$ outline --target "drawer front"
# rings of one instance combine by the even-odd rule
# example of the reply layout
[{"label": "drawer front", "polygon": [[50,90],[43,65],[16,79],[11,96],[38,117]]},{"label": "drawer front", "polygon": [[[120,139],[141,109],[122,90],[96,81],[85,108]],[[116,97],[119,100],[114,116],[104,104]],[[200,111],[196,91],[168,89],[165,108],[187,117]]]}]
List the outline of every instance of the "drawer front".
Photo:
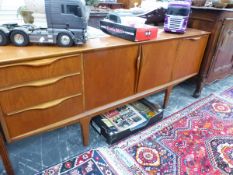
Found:
[{"label": "drawer front", "polygon": [[82,93],[82,84],[81,77],[80,73],[73,73],[75,74],[71,74],[50,79],[42,80],[43,81],[30,82],[26,84],[23,84],[18,86],[12,87],[12,89],[0,92],[0,97],[1,105],[3,112],[7,114],[16,112],[32,106],[34,106],[50,101],[62,98],[73,94]]},{"label": "drawer front", "polygon": [[40,132],[47,130],[42,128],[45,127],[49,125],[66,119],[70,117],[78,114],[82,112],[83,112],[83,110],[82,95],[78,94],[73,96],[72,96],[58,100],[49,102],[49,103],[39,106],[37,106],[37,108],[22,112],[12,115],[4,117],[8,131],[10,139],[10,140],[14,140],[28,136],[35,134],[33,133],[36,129],[39,133]]},{"label": "drawer front", "polygon": [[27,82],[40,80],[43,79],[51,78],[81,71],[81,56],[79,55],[75,55],[71,56],[56,57],[52,58],[44,59],[34,61],[30,61],[19,63],[9,65],[5,66],[0,66],[0,89],[15,85],[20,84]]}]

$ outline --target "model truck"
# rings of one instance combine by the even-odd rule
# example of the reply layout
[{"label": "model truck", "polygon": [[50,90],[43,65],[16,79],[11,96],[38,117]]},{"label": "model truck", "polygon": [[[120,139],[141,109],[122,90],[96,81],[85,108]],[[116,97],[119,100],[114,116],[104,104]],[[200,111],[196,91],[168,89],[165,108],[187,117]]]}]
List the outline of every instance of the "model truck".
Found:
[{"label": "model truck", "polygon": [[58,46],[67,47],[71,46],[75,44],[80,45],[85,43],[87,39],[87,24],[88,18],[86,14],[85,2],[81,0],[45,0],[45,10],[47,22],[47,28],[41,28],[28,24],[23,25],[13,24],[6,24],[0,25],[0,46],[6,45],[11,42],[14,46],[26,46],[30,43],[38,43],[57,44]]},{"label": "model truck", "polygon": [[191,2],[190,0],[187,0],[183,1],[173,1],[168,4],[168,7],[167,12],[165,16],[164,26],[164,30],[167,32],[178,33],[184,33],[186,30],[190,12],[191,8]]}]

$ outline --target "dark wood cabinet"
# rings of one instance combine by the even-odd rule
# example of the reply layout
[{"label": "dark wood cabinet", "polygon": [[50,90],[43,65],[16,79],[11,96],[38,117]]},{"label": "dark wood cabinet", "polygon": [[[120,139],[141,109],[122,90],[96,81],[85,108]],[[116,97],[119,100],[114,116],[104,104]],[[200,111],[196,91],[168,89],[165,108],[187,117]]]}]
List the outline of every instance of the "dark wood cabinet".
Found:
[{"label": "dark wood cabinet", "polygon": [[233,9],[221,9],[211,8],[197,7],[193,7],[189,22],[189,27],[190,27],[207,31],[211,33],[208,43],[201,66],[196,90],[193,97],[199,97],[202,89],[205,84],[210,83],[214,81],[225,77],[229,75],[233,74]]},{"label": "dark wood cabinet", "polygon": [[212,81],[216,79],[219,79],[225,76],[225,75],[232,74],[233,72],[233,18],[231,19],[225,19],[221,31],[218,42],[214,59],[213,65],[210,70],[210,74],[208,78],[208,81]]},{"label": "dark wood cabinet", "polygon": [[107,8],[114,9],[124,8],[124,4],[123,3],[113,2],[100,2],[98,5],[98,7],[102,7],[103,9],[103,7]]}]

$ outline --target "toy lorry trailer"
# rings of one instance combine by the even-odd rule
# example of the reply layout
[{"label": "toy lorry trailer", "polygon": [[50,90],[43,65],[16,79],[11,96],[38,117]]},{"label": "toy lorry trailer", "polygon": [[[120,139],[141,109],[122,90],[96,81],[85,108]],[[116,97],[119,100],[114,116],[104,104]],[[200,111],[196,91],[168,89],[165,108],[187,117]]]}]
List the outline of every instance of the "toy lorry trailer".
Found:
[{"label": "toy lorry trailer", "polygon": [[87,39],[87,24],[88,18],[86,14],[85,5],[82,0],[45,0],[45,8],[47,23],[47,28],[39,28],[32,25],[4,24],[0,26],[0,46],[4,46],[11,42],[14,46],[25,46],[31,43],[38,43],[57,44],[58,46],[67,47],[74,45],[72,44],[80,45],[85,43]]}]

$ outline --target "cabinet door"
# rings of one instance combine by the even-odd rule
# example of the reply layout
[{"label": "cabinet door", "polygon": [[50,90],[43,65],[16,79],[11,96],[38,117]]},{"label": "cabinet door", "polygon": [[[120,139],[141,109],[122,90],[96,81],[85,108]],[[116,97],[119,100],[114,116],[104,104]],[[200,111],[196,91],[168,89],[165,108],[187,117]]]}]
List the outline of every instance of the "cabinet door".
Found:
[{"label": "cabinet door", "polygon": [[214,64],[211,70],[210,80],[211,79],[216,79],[221,78],[224,76],[233,72],[233,29],[233,19],[226,19],[224,22],[223,26],[218,42],[219,43],[217,47],[216,53],[214,59]]},{"label": "cabinet door", "polygon": [[139,76],[138,91],[142,91],[153,88],[160,85],[167,83],[171,81],[172,68],[173,66],[176,53],[176,51],[178,44],[178,40],[171,40],[169,41],[165,41],[154,43],[149,43],[142,45],[141,67]]},{"label": "cabinet door", "polygon": [[85,53],[84,54],[84,75],[85,99],[86,109],[90,109],[96,107],[121,99],[134,94],[135,89],[136,67],[136,63],[138,55],[138,46],[131,46],[127,47],[115,48]]},{"label": "cabinet door", "polygon": [[180,40],[179,46],[177,52],[174,68],[172,79],[174,80],[178,80],[177,79],[189,76],[193,76],[196,74],[198,74],[200,66],[203,56],[208,38],[208,36],[197,36],[199,37],[195,37],[187,38]]}]

